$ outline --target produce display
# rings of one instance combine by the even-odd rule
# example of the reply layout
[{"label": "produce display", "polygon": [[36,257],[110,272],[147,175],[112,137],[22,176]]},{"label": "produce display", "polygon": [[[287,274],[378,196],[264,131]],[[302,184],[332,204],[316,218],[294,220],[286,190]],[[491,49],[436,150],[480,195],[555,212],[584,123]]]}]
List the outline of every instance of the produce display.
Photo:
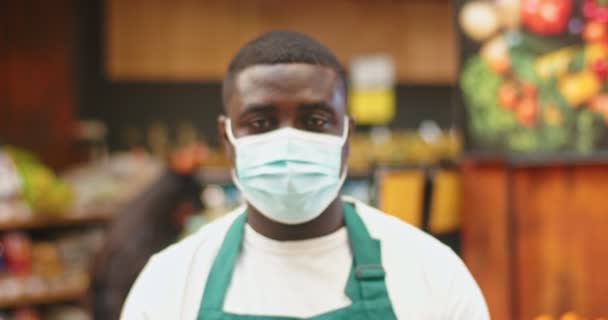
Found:
[{"label": "produce display", "polygon": [[83,295],[88,288],[89,282],[88,270],[90,269],[94,256],[101,246],[103,241],[103,234],[101,230],[91,229],[93,230],[76,231],[47,239],[33,239],[29,234],[19,231],[0,233],[0,309],[12,306],[15,302],[24,301],[45,301],[58,296],[79,297]]},{"label": "produce display", "polygon": [[26,227],[35,225],[39,227],[54,224],[71,223],[87,220],[103,220],[108,218],[162,173],[162,162],[144,152],[131,152],[114,154],[101,161],[91,162],[58,175],[38,160],[36,156],[26,151],[9,146],[0,146],[0,230],[20,226]]},{"label": "produce display", "polygon": [[[32,154],[26,151],[8,146],[0,146],[0,181],[0,202],[7,203],[13,203],[23,202],[34,212],[52,215],[60,215],[66,213],[71,206],[74,200],[74,192],[71,186],[64,181],[58,178],[53,171],[42,163]],[[0,214],[0,220],[2,220],[2,214]]]},{"label": "produce display", "polygon": [[113,154],[101,162],[94,162],[81,166],[73,168],[63,173],[62,178],[72,186],[76,195],[73,205],[74,212],[83,212],[102,211],[115,212],[133,198],[139,194],[152,182],[162,174],[164,167],[162,162],[145,152],[135,151]]},{"label": "produce display", "polygon": [[463,37],[464,59],[460,75],[460,87],[465,105],[468,131],[471,148],[477,151],[516,153],[520,154],[570,152],[582,155],[588,155],[607,147],[608,101],[608,0],[497,0],[491,1],[472,0],[459,2],[459,24]]},{"label": "produce display", "polygon": [[80,320],[91,319],[89,311],[79,306],[88,293],[92,263],[104,240],[103,226],[114,214],[162,173],[163,167],[162,162],[146,153],[138,151],[114,154],[80,166],[58,175],[38,160],[36,156],[24,150],[9,146],[0,146],[0,320]]},{"label": "produce display", "polygon": [[377,164],[396,166],[410,164],[432,164],[444,159],[455,159],[461,153],[462,143],[460,135],[452,131],[442,130],[436,125],[431,124],[429,129],[423,124],[419,130],[391,130],[384,128],[377,129],[369,133],[355,133],[352,137],[349,156],[349,173],[354,174],[370,171]]}]

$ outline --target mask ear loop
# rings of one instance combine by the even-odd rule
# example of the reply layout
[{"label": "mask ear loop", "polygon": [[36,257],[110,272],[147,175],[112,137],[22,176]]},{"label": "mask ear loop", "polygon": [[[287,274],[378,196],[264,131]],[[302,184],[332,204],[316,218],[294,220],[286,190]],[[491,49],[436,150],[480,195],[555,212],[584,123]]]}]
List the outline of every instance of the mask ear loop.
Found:
[{"label": "mask ear loop", "polygon": [[231,122],[229,118],[228,117],[225,121],[225,129],[228,139],[234,147],[236,139],[233,134],[232,129]]},{"label": "mask ear loop", "polygon": [[[349,119],[347,115],[345,115],[344,118],[344,128],[342,136],[342,147],[344,147],[349,131]],[[339,185],[341,190],[341,188],[344,183],[347,176],[348,170],[348,166],[346,163],[341,174]],[[338,192],[339,194],[339,189]]]},{"label": "mask ear loop", "polygon": [[348,136],[349,130],[349,120],[348,116],[345,115],[344,118],[344,123],[343,127],[344,127],[342,135],[342,145],[343,147],[345,143]]},{"label": "mask ear loop", "polygon": [[[225,121],[225,129],[227,137],[229,141],[233,146],[234,148],[236,139],[234,136],[232,131],[231,122],[229,118],[228,117]],[[236,187],[243,192],[243,189],[238,179],[235,166],[230,170],[231,176],[231,177]]]}]

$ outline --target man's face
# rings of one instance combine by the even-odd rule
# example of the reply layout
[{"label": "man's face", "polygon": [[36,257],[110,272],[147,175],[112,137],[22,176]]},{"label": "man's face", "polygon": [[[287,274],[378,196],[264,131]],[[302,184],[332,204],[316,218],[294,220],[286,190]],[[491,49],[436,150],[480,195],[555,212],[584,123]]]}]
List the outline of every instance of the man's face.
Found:
[{"label": "man's face", "polygon": [[[346,109],[346,99],[344,95],[343,84],[335,71],[330,68],[308,64],[292,63],[288,64],[258,65],[249,67],[238,73],[233,80],[231,93],[226,97],[226,112],[231,121],[233,133],[236,138],[262,133],[285,127],[291,127],[302,130],[339,136],[343,134]],[[219,124],[220,135],[223,139],[229,153],[230,158],[234,160],[234,152],[227,139],[225,132],[225,117],[220,117]],[[343,150],[343,165],[347,157],[350,136],[354,124],[351,118],[347,118],[350,122],[348,139]]]}]

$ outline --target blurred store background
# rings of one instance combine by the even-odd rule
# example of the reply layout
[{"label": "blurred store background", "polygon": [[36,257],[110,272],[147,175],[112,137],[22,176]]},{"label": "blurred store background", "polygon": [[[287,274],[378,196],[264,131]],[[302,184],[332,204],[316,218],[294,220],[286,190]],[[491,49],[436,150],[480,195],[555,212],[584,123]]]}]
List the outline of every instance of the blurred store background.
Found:
[{"label": "blurred store background", "polygon": [[114,319],[135,276],[150,255],[236,207],[242,200],[231,182],[226,159],[218,141],[216,120],[221,111],[221,79],[231,57],[242,44],[265,30],[285,29],[306,32],[331,48],[348,68],[350,83],[349,110],[359,124],[351,145],[350,172],[343,193],[374,205],[434,235],[461,255],[482,288],[494,320],[608,319],[608,202],[608,1],[598,0],[341,0],[331,1],[217,0],[86,0],[1,0],[0,5],[0,319]]}]

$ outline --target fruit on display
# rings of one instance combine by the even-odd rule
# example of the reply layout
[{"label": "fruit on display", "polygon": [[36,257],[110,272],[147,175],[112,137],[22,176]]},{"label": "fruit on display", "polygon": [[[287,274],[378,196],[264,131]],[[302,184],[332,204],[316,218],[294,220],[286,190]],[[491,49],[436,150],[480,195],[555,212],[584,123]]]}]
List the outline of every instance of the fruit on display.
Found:
[{"label": "fruit on display", "polygon": [[536,120],[537,110],[536,100],[534,98],[526,97],[521,100],[517,107],[517,118],[520,124],[525,127],[533,127]]},{"label": "fruit on display", "polygon": [[570,106],[575,108],[586,102],[593,97],[600,93],[601,89],[601,83],[599,78],[590,70],[585,70],[578,73],[564,75],[563,77],[559,79],[558,86],[558,92],[563,96]]},{"label": "fruit on display", "polygon": [[467,3],[466,3],[460,12],[459,20],[463,30],[467,36],[476,41],[481,41],[486,39],[492,35],[497,29],[499,24],[498,21],[498,17],[495,7],[484,1],[472,1]]},{"label": "fruit on display", "polygon": [[31,208],[34,212],[48,214],[64,214],[71,207],[74,197],[74,193],[71,187],[67,184],[59,179],[52,170],[40,162],[35,156],[28,152],[23,150],[8,146],[2,146],[0,151],[8,155],[13,162],[19,177],[21,189],[18,197],[22,198]]},{"label": "fruit on display", "polygon": [[591,43],[606,43],[608,40],[608,26],[604,23],[599,22],[595,21],[590,21],[585,24],[583,29],[582,36],[585,41]]},{"label": "fruit on display", "polygon": [[502,83],[498,89],[498,104],[506,110],[513,110],[517,104],[520,96],[520,92],[516,85],[513,81],[506,81]]},{"label": "fruit on display", "polygon": [[16,301],[51,295],[60,295],[68,291],[72,295],[87,290],[89,283],[89,277],[88,273],[95,255],[101,247],[103,240],[103,229],[88,229],[55,235],[49,234],[42,240],[38,240],[25,233],[16,231],[0,234],[0,245],[8,267],[0,271],[0,305],[6,304],[7,301]]},{"label": "fruit on display", "polygon": [[566,48],[560,49],[537,57],[534,63],[535,72],[541,79],[545,80],[555,76],[556,77],[560,76],[568,72],[570,62],[573,58],[577,52],[576,48],[572,47],[568,47]]},{"label": "fruit on display", "polygon": [[25,234],[21,232],[14,232],[3,235],[0,239],[7,265],[8,272],[18,275],[28,275],[31,271],[31,263],[32,259],[31,250],[32,245],[29,237]]},{"label": "fruit on display", "polygon": [[563,32],[567,25],[572,9],[572,0],[521,0],[521,15],[522,21],[528,30],[540,35],[553,35]]},{"label": "fruit on display", "polygon": [[[493,151],[522,153],[566,151],[587,154],[607,144],[600,138],[608,132],[608,18],[608,1],[598,0],[586,0],[578,2],[570,0],[497,0],[485,2],[483,10],[497,12],[499,17],[497,25],[491,36],[474,38],[478,43],[477,49],[465,55],[465,61],[460,72],[460,86],[467,113],[469,133],[475,147]],[[460,9],[461,18],[469,5],[478,6],[479,1],[466,1]],[[461,31],[472,39],[470,28],[461,22]],[[519,8],[518,19],[512,16],[515,8]]]},{"label": "fruit on display", "polygon": [[513,29],[518,27],[521,21],[520,14],[520,6],[521,8],[520,0],[497,0],[495,1],[497,16],[498,14],[499,22],[506,28]]},{"label": "fruit on display", "polygon": [[544,120],[548,125],[556,127],[560,126],[563,122],[563,118],[562,114],[557,106],[553,105],[549,105],[544,108],[544,110],[543,114]]},{"label": "fruit on display", "polygon": [[503,75],[509,71],[510,67],[510,60],[509,49],[507,44],[503,37],[498,36],[492,39],[485,43],[480,50],[480,54],[484,61],[489,64],[492,69],[497,73]]},{"label": "fruit on display", "polygon": [[608,2],[604,0],[583,0],[582,8],[582,12],[584,17],[589,20],[594,21],[601,23],[608,23]]}]

